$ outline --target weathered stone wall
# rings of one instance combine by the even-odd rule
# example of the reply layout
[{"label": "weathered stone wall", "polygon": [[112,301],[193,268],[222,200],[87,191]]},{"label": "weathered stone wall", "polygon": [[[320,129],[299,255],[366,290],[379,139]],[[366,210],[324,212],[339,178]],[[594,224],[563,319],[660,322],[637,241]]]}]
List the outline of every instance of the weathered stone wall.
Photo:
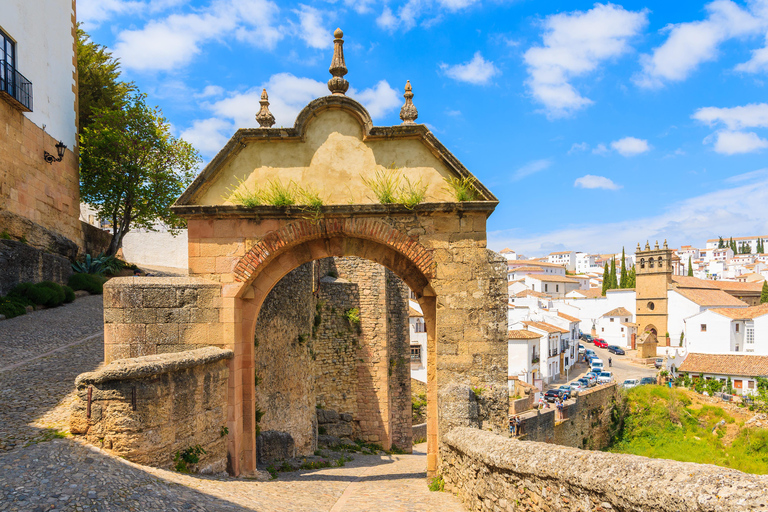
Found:
[{"label": "weathered stone wall", "polygon": [[533,442],[524,442],[469,428],[456,428],[444,436],[441,445],[441,471],[448,491],[456,493],[470,511],[539,511],[588,512],[611,511],[655,512],[754,511],[765,509],[768,477],[748,474],[717,466],[652,459],[638,456],[590,451]]},{"label": "weathered stone wall", "polygon": [[390,377],[389,381],[391,402],[391,436],[392,444],[410,453],[412,445],[412,407],[410,381],[410,342],[408,317],[409,309],[409,289],[391,270],[385,269],[386,291],[387,336],[390,355]]},{"label": "weathered stone wall", "polygon": [[[315,387],[316,375],[313,357],[316,341],[311,337],[317,301],[313,291],[313,264],[309,263],[299,267],[280,280],[270,293],[262,306],[257,322],[253,341],[255,350],[256,408],[264,414],[258,424],[260,431],[282,432],[291,435],[294,453],[290,457],[311,454],[316,448]],[[258,454],[259,460],[268,460],[269,454]],[[285,439],[275,434],[268,434],[278,440]]]},{"label": "weathered stone wall", "polygon": [[112,233],[81,221],[84,241],[84,250],[86,254],[96,255],[107,252],[111,242]]},{"label": "weathered stone wall", "polygon": [[82,437],[88,442],[108,449],[132,462],[159,467],[173,467],[175,453],[199,445],[205,451],[195,469],[205,472],[225,471],[227,453],[225,427],[227,423],[228,360],[232,358],[234,352],[213,347],[207,347],[186,352],[147,356],[114,361],[99,370],[79,375],[76,380],[77,399],[73,406],[70,419],[71,433]]},{"label": "weathered stone wall", "polygon": [[523,440],[543,442],[585,449],[601,449],[608,446],[612,435],[617,427],[612,420],[612,413],[619,397],[617,383],[611,383],[585,390],[573,399],[565,401],[563,409],[563,419],[559,418],[554,404],[542,410],[532,410],[520,415]]},{"label": "weathered stone wall", "polygon": [[28,282],[52,281],[61,284],[66,284],[72,272],[71,263],[67,258],[46,252],[18,241],[0,239],[0,296],[8,293],[12,288],[21,283]]},{"label": "weathered stone wall", "polygon": [[[51,164],[46,163],[43,158],[44,151],[55,154],[57,140],[37,126],[22,113],[11,107],[7,101],[0,101],[0,126],[4,126],[3,135],[0,139],[0,209],[20,216],[68,239],[78,247],[82,247],[82,232],[79,218],[80,210],[80,198],[78,160],[70,148],[66,150],[62,161]],[[14,237],[24,236],[30,241],[36,236],[30,225],[14,224],[9,229]],[[9,227],[6,218],[0,218],[0,232]]]},{"label": "weathered stone wall", "polygon": [[234,312],[224,310],[221,305],[220,284],[197,278],[122,277],[109,280],[104,287],[104,323],[105,363],[117,359],[190,350],[202,345],[227,346],[231,338],[226,337],[231,326],[221,323]]}]

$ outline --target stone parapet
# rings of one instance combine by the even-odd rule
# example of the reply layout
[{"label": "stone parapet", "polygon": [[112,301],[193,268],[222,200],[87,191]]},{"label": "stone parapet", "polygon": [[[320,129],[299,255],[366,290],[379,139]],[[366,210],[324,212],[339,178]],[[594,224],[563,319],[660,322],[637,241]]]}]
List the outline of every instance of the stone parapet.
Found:
[{"label": "stone parapet", "polygon": [[124,358],[183,351],[202,345],[228,346],[232,340],[225,337],[226,323],[220,321],[222,316],[221,284],[194,277],[124,277],[111,279],[104,287],[105,363]]},{"label": "stone parapet", "polygon": [[72,272],[71,263],[67,258],[56,254],[52,254],[18,241],[0,239],[0,295],[5,295],[18,284],[28,282],[54,281],[60,284],[66,284]]},{"label": "stone parapet", "polygon": [[132,462],[159,467],[172,467],[176,453],[199,445],[204,451],[199,462],[190,469],[206,472],[220,472],[226,469],[227,440],[225,427],[227,423],[227,402],[228,362],[234,352],[213,347],[206,347],[185,352],[146,356],[115,361],[94,372],[83,373],[76,378],[77,400],[73,405],[70,420],[71,432],[84,438],[88,442],[110,450]]},{"label": "stone parapet", "polygon": [[668,512],[695,511],[764,511],[768,477],[749,474],[722,467],[648,458],[632,455],[597,452],[533,442],[522,442],[472,428],[460,427],[452,430],[444,436],[441,445],[441,471],[448,491],[456,493],[469,510],[487,511],[516,510],[529,512],[558,510],[563,512],[606,511],[614,510]]}]

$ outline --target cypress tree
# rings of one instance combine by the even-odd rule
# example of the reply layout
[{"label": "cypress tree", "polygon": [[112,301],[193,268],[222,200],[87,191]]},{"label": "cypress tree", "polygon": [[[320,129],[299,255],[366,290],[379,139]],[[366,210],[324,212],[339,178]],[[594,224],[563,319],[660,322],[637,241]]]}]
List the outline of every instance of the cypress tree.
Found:
[{"label": "cypress tree", "polygon": [[688,271],[687,275],[691,277],[693,277],[692,259],[693,258],[689,258],[688,267]]},{"label": "cypress tree", "polygon": [[626,267],[625,256],[625,251],[623,246],[622,251],[622,258],[621,263],[620,280],[619,287],[623,289],[623,288],[627,288],[628,275]]},{"label": "cypress tree", "polygon": [[723,249],[721,248],[725,248],[725,243],[722,236],[720,236],[719,239],[718,244],[718,248]]},{"label": "cypress tree", "polygon": [[729,246],[732,250],[734,254],[737,254],[738,252],[735,241],[734,241],[732,237],[731,237],[729,242]]},{"label": "cypress tree", "polygon": [[610,279],[609,275],[609,271],[608,262],[605,263],[602,285],[602,295],[605,296],[609,285],[610,285],[609,279]]},{"label": "cypress tree", "polygon": [[762,288],[761,294],[760,301],[761,304],[766,303],[768,302],[768,281],[764,281]]},{"label": "cypress tree", "polygon": [[635,288],[636,284],[636,271],[634,265],[630,270],[628,277],[628,288]]},{"label": "cypress tree", "polygon": [[616,269],[616,262],[615,258],[612,258],[611,262],[610,273],[610,285],[609,289],[617,289],[618,287],[618,283]]}]

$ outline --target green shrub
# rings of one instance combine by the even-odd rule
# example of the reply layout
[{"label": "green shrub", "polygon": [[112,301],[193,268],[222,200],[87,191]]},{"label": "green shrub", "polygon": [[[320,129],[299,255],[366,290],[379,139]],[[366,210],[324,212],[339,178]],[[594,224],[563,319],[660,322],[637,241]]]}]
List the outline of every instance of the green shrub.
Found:
[{"label": "green shrub", "polygon": [[87,254],[84,260],[85,261],[72,263],[72,268],[75,273],[96,274],[103,274],[106,269],[104,264],[107,258],[102,255],[93,258],[90,254]]},{"label": "green shrub", "polygon": [[35,287],[40,288],[45,288],[49,289],[53,292],[53,296],[47,302],[42,305],[49,307],[56,307],[62,305],[65,301],[66,297],[66,293],[63,287],[56,283],[49,281],[43,281],[43,282],[36,284]]},{"label": "green shrub", "polygon": [[442,476],[443,475],[439,475],[432,479],[429,483],[428,487],[430,491],[435,492],[443,492],[445,488],[445,482]]},{"label": "green shrub", "polygon": [[55,307],[64,303],[66,296],[65,292],[61,285],[48,281],[35,284],[31,283],[23,283],[15,287],[9,294],[10,297],[16,297],[23,300],[27,305],[37,305],[51,307]]},{"label": "green shrub", "polygon": [[94,274],[78,273],[74,273],[69,277],[68,285],[74,290],[85,290],[92,294],[103,294],[103,285],[106,280],[102,277]]},{"label": "green shrub", "polygon": [[11,318],[22,315],[26,313],[26,302],[16,297],[0,297],[0,315],[3,315],[7,318]]},{"label": "green shrub", "polygon": [[75,295],[74,291],[71,287],[67,286],[63,286],[63,288],[65,295],[64,303],[70,303],[74,301],[75,299]]}]

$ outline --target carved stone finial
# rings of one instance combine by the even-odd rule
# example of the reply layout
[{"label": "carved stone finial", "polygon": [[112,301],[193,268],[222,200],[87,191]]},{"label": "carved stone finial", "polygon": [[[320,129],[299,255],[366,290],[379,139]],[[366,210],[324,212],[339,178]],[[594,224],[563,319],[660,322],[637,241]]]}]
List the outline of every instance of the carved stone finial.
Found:
[{"label": "carved stone finial", "polygon": [[636,252],[640,252],[641,251],[641,247],[639,241],[637,244]]},{"label": "carved stone finial", "polygon": [[650,250],[650,247],[649,242],[647,239],[645,249],[646,251]]},{"label": "carved stone finial", "polygon": [[658,240],[655,241],[655,245],[654,249],[656,250],[660,249],[659,248]]},{"label": "carved stone finial", "polygon": [[344,95],[349,87],[349,82],[342,77],[348,72],[345,64],[343,50],[343,33],[341,29],[337,28],[334,33],[334,50],[332,62],[329,71],[333,77],[328,82],[328,88],[333,95]]},{"label": "carved stone finial", "polygon": [[260,103],[261,107],[259,112],[257,113],[255,117],[261,127],[272,127],[275,123],[275,117],[271,113],[268,108],[269,104],[268,97],[266,89],[263,89],[261,96]]},{"label": "carved stone finial", "polygon": [[665,239],[663,244],[663,248],[665,249],[669,249],[668,248],[667,240]]},{"label": "carved stone finial", "polygon": [[413,95],[412,88],[409,80],[407,80],[405,87],[405,94],[404,92],[405,103],[401,109],[400,116],[403,125],[413,125],[418,117],[418,112],[412,101]]}]

